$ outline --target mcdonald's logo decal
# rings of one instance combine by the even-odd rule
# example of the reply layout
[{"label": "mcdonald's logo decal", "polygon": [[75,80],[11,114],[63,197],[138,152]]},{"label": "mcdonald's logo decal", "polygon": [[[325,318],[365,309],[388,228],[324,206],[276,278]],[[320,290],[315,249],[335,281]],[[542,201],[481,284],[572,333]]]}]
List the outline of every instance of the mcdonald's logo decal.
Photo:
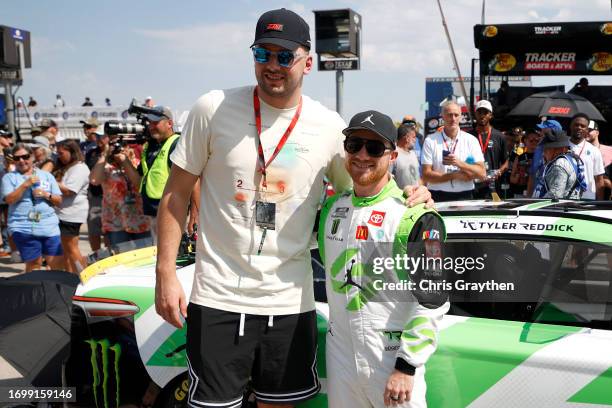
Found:
[{"label": "mcdonald's logo decal", "polygon": [[367,226],[358,226],[356,232],[356,237],[355,235],[356,240],[367,240],[369,235]]}]

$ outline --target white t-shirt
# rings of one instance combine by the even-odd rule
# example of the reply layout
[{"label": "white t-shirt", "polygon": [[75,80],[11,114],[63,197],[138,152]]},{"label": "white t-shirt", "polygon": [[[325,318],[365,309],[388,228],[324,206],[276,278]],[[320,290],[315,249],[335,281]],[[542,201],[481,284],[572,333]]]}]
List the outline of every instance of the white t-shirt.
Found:
[{"label": "white t-shirt", "polygon": [[[305,96],[300,117],[285,146],[267,169],[267,193],[262,198],[261,175],[258,169],[256,131],[253,107],[253,86],[212,91],[199,98],[188,117],[181,137],[171,158],[174,164],[195,175],[201,175],[201,194],[196,269],[190,301],[200,305],[240,313],[267,315],[293,314],[314,310],[313,283],[309,246],[317,209],[322,193],[324,175],[329,178],[337,189],[351,188],[351,180],[344,167],[343,135],[341,131],[346,125],[338,114]],[[261,101],[262,135],[265,159],[269,159],[293,117],[297,109],[276,109]],[[267,231],[261,255],[257,255],[263,230],[255,224],[255,203],[258,199],[276,204],[276,229]]]},{"label": "white t-shirt", "polygon": [[67,189],[75,193],[75,195],[64,195],[61,205],[56,210],[58,217],[61,221],[77,223],[86,223],[89,207],[87,194],[89,183],[89,176],[90,170],[84,163],[80,162],[70,167],[63,176],[61,181]]},{"label": "white t-shirt", "polygon": [[[450,151],[461,160],[469,164],[484,163],[484,158],[478,140],[472,135],[460,130],[454,142],[450,137],[446,136],[443,130],[427,137],[422,150],[421,165],[432,165],[432,170],[443,173],[447,173],[459,170],[453,166],[449,166],[443,165],[443,151],[446,150]],[[464,181],[454,180],[441,183],[428,183],[428,189],[449,192],[461,192],[475,189],[474,181]]]},{"label": "white t-shirt", "polygon": [[604,170],[603,159],[600,150],[584,139],[581,143],[577,144],[570,142],[572,151],[581,158],[584,164],[585,172],[585,179],[587,183],[587,190],[583,193],[582,198],[587,199],[596,199],[596,193],[595,176],[604,174]]}]

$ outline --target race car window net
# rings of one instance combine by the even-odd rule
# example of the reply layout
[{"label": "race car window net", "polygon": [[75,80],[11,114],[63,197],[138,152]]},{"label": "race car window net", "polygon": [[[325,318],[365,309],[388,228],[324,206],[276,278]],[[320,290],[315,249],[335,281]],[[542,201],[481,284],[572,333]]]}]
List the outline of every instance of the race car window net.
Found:
[{"label": "race car window net", "polygon": [[[471,281],[484,283],[491,281],[514,283],[522,292],[495,293],[495,297],[474,290],[465,293],[465,297],[459,301],[452,302],[451,314],[476,317],[537,323],[556,324],[608,330],[612,330],[612,246],[608,244],[600,244],[584,242],[513,240],[489,240],[465,240],[465,244],[471,247],[475,245],[482,251],[490,255],[486,262],[487,266],[481,275],[472,275]],[[530,293],[524,293],[527,287]]]}]

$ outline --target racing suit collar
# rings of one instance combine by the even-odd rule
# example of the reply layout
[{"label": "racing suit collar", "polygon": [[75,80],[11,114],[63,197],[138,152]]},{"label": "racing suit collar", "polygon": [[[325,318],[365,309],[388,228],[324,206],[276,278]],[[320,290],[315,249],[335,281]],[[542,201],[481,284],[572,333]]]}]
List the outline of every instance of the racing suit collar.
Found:
[{"label": "racing suit collar", "polygon": [[371,206],[386,199],[387,198],[393,196],[399,198],[403,198],[403,193],[398,187],[396,183],[392,177],[390,180],[377,195],[369,197],[356,197],[353,190],[351,193],[351,197],[353,206],[358,207],[364,207]]}]

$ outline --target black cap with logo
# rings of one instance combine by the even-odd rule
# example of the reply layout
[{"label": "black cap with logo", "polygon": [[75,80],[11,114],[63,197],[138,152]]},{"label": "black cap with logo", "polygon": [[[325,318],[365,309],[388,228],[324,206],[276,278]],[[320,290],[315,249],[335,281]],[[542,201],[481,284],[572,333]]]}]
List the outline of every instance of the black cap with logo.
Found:
[{"label": "black cap with logo", "polygon": [[284,8],[265,12],[259,19],[256,26],[255,39],[251,47],[255,45],[264,44],[274,44],[293,51],[301,45],[310,51],[311,45],[310,33],[308,24],[297,14]]},{"label": "black cap with logo", "polygon": [[377,111],[371,110],[355,114],[350,121],[349,126],[342,131],[345,136],[349,137],[353,131],[360,130],[369,130],[392,143],[393,148],[395,149],[397,138],[397,130],[392,119],[388,116]]}]

